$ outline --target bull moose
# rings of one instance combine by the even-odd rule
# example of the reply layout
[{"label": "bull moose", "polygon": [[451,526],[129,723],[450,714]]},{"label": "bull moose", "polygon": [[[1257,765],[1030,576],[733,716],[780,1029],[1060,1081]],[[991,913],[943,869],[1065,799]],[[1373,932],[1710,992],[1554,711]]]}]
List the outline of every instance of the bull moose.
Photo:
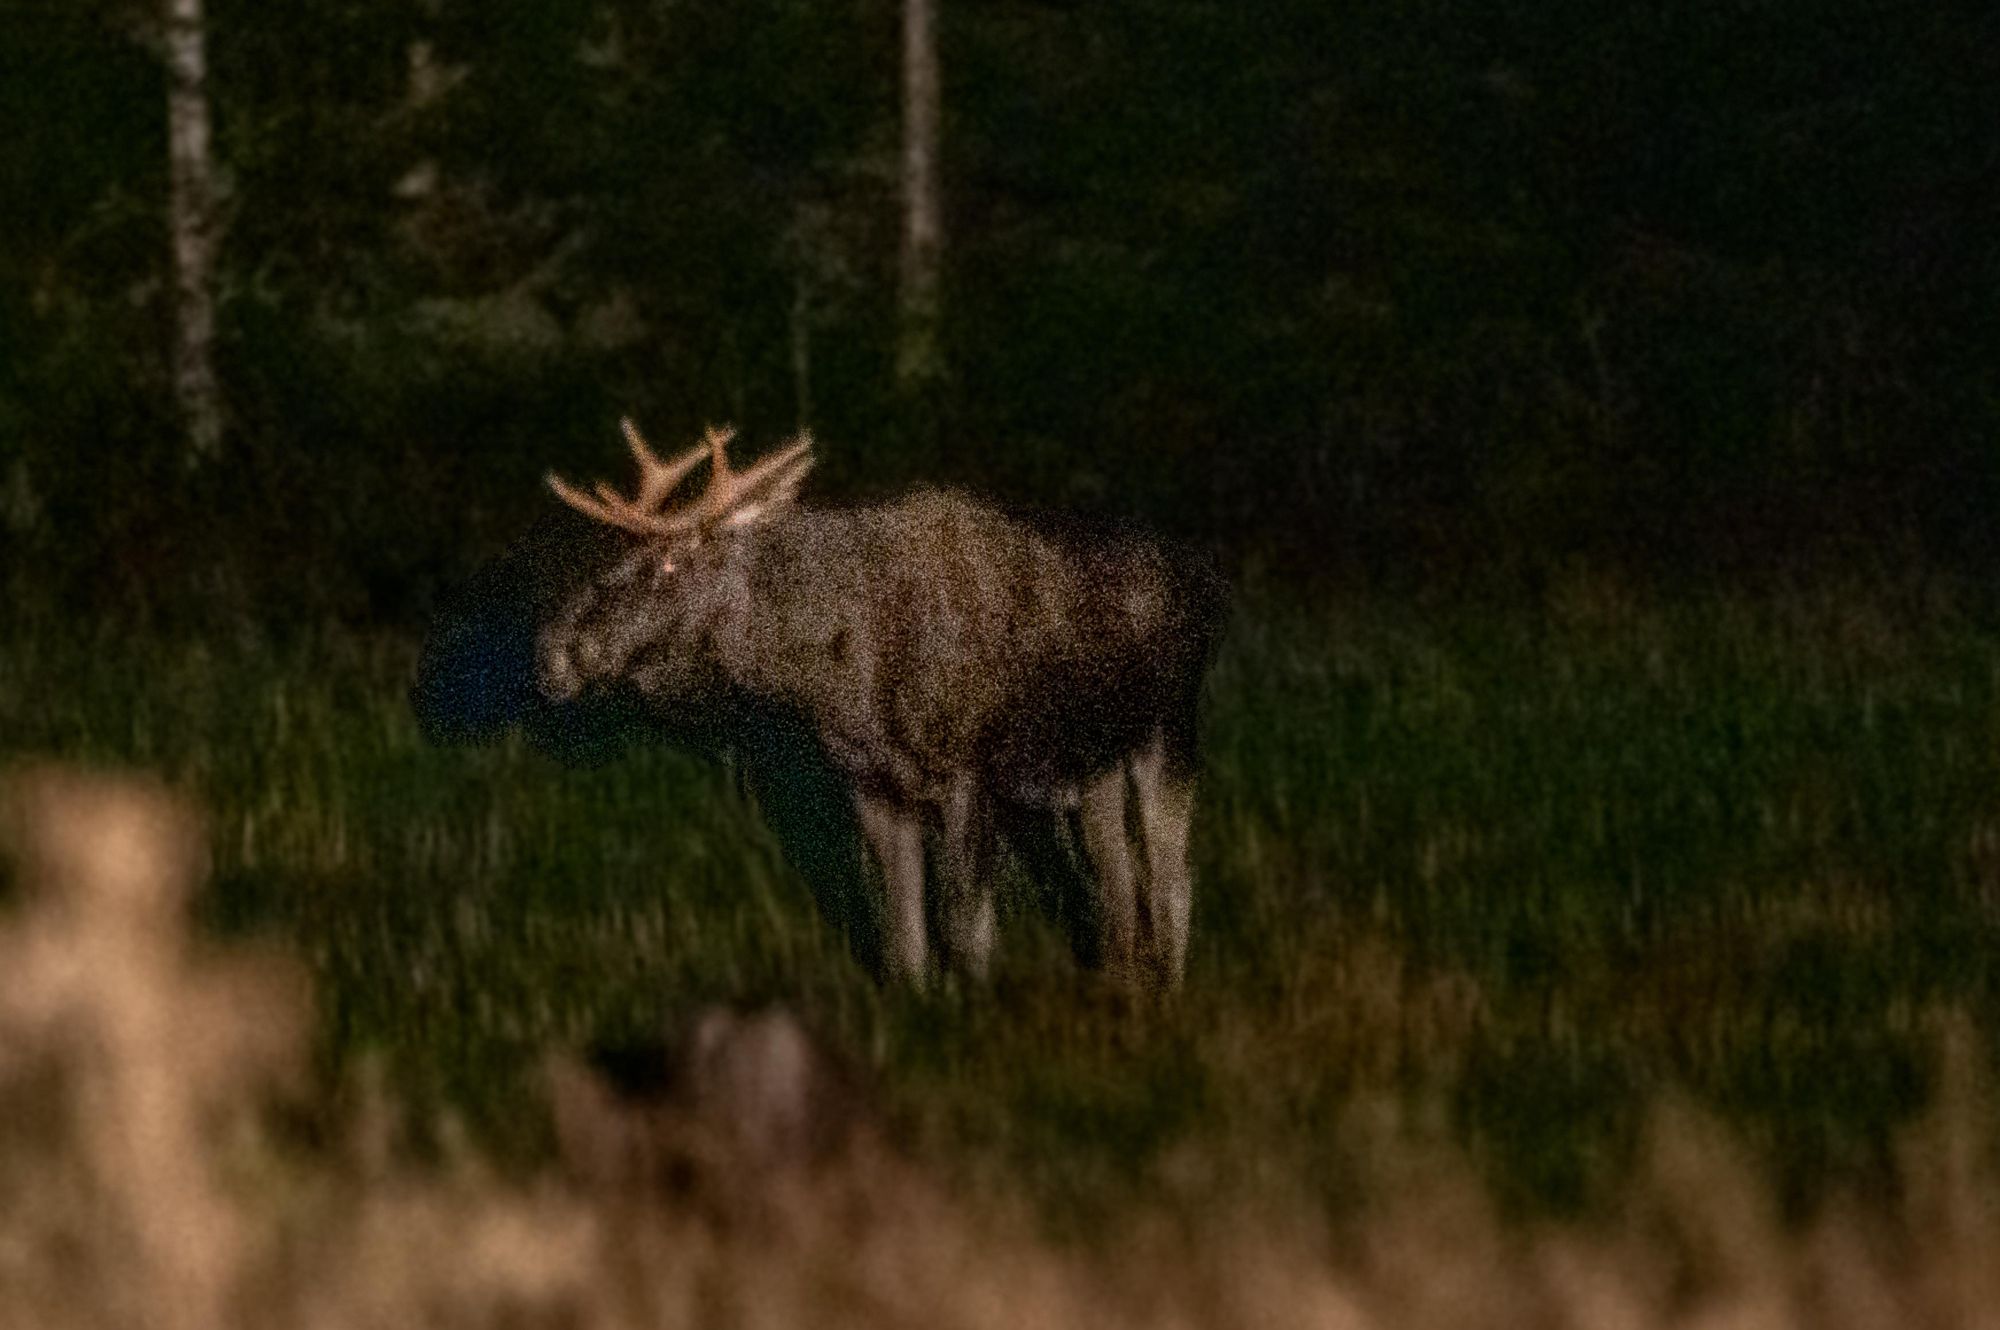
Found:
[{"label": "bull moose", "polygon": [[[673,459],[659,458],[628,419],[622,426],[640,478],[632,497],[599,483],[588,493],[551,474],[547,482],[568,510],[590,519],[589,554],[535,561],[564,571],[539,575],[529,644],[519,615],[501,645],[449,615],[433,630],[414,696],[428,729],[444,732],[462,715],[524,719],[559,734],[571,708],[610,705],[728,740],[753,731],[802,733],[836,779],[878,867],[881,958],[894,976],[922,985],[934,965],[976,978],[986,973],[995,939],[994,866],[1003,841],[1039,870],[1070,871],[1087,886],[1071,937],[1081,958],[1130,980],[1171,989],[1184,972],[1193,899],[1188,840],[1196,786],[1199,699],[1227,609],[1226,585],[1206,560],[1147,536],[1011,514],[956,491],[922,488],[881,504],[844,508],[800,504],[797,491],[815,461],[806,435],[737,472],[726,455],[734,431],[718,427]],[[697,496],[675,503],[674,493],[706,461],[709,478]]]}]

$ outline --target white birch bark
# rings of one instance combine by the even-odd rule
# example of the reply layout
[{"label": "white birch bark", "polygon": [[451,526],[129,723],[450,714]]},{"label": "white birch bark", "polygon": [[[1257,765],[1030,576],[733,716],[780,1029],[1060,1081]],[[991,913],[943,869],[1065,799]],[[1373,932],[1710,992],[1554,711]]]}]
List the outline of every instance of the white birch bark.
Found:
[{"label": "white birch bark", "polygon": [[223,404],[214,365],[217,223],[215,176],[206,80],[205,25],[202,0],[165,0],[165,43],[167,67],[170,164],[169,226],[173,252],[175,281],[173,374],[176,395],[187,437],[187,461],[197,466],[219,453],[223,428]]},{"label": "white birch bark", "polygon": [[938,334],[940,311],[940,273],[943,232],[938,163],[941,109],[940,76],[935,24],[935,0],[903,0],[903,171],[904,219],[900,280],[900,328],[897,362],[898,377],[907,387],[939,377],[942,371]]}]

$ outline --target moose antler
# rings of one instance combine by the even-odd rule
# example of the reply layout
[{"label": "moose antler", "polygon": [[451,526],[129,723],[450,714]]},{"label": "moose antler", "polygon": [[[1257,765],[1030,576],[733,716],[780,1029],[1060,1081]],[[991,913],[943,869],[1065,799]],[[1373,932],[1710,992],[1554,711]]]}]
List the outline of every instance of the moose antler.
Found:
[{"label": "moose antler", "polygon": [[[741,474],[730,471],[725,448],[736,435],[733,427],[708,426],[703,441],[668,461],[655,456],[629,417],[620,426],[641,473],[638,496],[626,499],[601,481],[595,485],[595,495],[585,494],[550,472],[546,481],[561,502],[597,520],[640,535],[670,535],[738,516],[753,504],[760,508],[781,496],[787,500],[812,464],[810,434],[802,434],[792,445],[761,460]],[[664,506],[669,494],[705,457],[711,462],[711,474],[704,492],[692,502],[670,509]]]},{"label": "moose antler", "polygon": [[600,481],[595,487],[595,496],[581,492],[551,472],[545,479],[558,498],[573,509],[607,524],[642,535],[666,535],[685,528],[684,514],[663,510],[668,494],[712,451],[706,443],[689,449],[668,461],[654,454],[629,416],[620,421],[622,431],[641,473],[639,495],[628,500]]},{"label": "moose antler", "polygon": [[641,494],[635,502],[648,512],[657,509],[676,485],[695,468],[707,453],[707,448],[699,445],[685,451],[671,462],[662,461],[650,449],[630,417],[623,417],[619,424],[631,451],[642,470]]}]

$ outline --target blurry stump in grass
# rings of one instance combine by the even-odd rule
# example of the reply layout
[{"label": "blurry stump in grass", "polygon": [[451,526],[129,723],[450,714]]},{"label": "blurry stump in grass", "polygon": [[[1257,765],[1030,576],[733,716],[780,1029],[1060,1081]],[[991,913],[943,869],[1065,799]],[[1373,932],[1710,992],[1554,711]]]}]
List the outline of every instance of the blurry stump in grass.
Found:
[{"label": "blurry stump in grass", "polygon": [[861,1155],[884,1154],[880,1118],[854,1070],[783,1007],[746,1012],[711,1006],[678,1035],[642,1044],[592,1050],[586,1061],[562,1053],[546,1062],[559,1156],[570,1179],[589,1192],[692,1206],[720,1218],[744,1217],[771,1194],[815,1185]]},{"label": "blurry stump in grass", "polygon": [[[94,773],[55,764],[28,765],[0,777],[0,843],[14,859],[27,909],[16,927],[0,937],[0,1021],[61,1037],[102,1026],[100,1055],[109,1063],[122,1054],[156,1064],[206,1099],[229,1100],[245,1085],[297,1070],[308,1028],[310,993],[305,975],[290,958],[237,944],[222,952],[192,944],[185,915],[209,864],[201,818],[190,804],[150,777]],[[78,1043],[67,1051],[81,1055],[90,1050]]]},{"label": "blurry stump in grass", "polygon": [[28,890],[41,893],[42,903],[68,912],[77,924],[121,928],[131,925],[178,932],[175,922],[206,864],[199,822],[193,810],[155,782],[142,778],[98,775],[52,764],[29,766],[10,773],[0,785],[0,822]]},{"label": "blurry stump in grass", "polygon": [[183,915],[206,865],[199,819],[188,805],[155,781],[44,765],[25,767],[0,780],[0,835],[18,867],[26,908],[0,936],[0,1115],[21,1094],[46,1097],[51,1080],[62,1088],[58,1146],[38,1159],[49,1195],[74,1199],[44,1210],[41,1221],[59,1230],[81,1213],[123,1238],[89,1290],[106,1308],[150,1326],[204,1328],[220,1323],[243,1250],[254,1240],[211,1167],[235,1130],[249,1124],[254,1091],[299,1068],[308,1004],[295,967],[257,954],[201,955],[189,943]]}]

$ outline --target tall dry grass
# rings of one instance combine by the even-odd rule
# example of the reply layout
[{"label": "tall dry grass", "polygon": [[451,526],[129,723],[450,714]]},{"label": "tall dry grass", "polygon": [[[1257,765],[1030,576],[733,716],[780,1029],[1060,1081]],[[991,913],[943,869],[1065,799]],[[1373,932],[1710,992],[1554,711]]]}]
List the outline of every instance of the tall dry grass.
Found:
[{"label": "tall dry grass", "polygon": [[[270,1130],[270,1106],[301,1092],[309,1002],[299,971],[282,957],[202,946],[184,923],[206,854],[194,811],[151,779],[31,766],[0,783],[0,827],[12,852],[19,899],[0,925],[0,1325],[29,1327],[668,1326],[1159,1326],[1944,1327],[2000,1323],[2000,1181],[1988,1152],[1991,1113],[1963,1027],[1941,1024],[1944,1093],[1905,1146],[1895,1195],[1843,1197],[1804,1224],[1782,1220],[1753,1160],[1699,1116],[1669,1104],[1656,1114],[1643,1166],[1622,1201],[1587,1221],[1527,1222],[1503,1215],[1450,1150],[1426,1146],[1395,1119],[1346,1123],[1372,1163],[1352,1213],[1336,1221],[1271,1205],[1172,1221],[1133,1216],[1089,1243],[1053,1243],[1004,1195],[966,1195],[927,1175],[898,1150],[895,1129],[790,1016],[712,1019],[696,1032],[680,1068],[692,1091],[657,1099],[558,1055],[553,1064],[565,1164],[527,1181],[505,1179],[468,1152],[421,1164],[384,1145],[383,1104],[366,1096],[333,1144],[299,1145]],[[670,1155],[682,1164],[661,1174],[642,1165]]]}]

